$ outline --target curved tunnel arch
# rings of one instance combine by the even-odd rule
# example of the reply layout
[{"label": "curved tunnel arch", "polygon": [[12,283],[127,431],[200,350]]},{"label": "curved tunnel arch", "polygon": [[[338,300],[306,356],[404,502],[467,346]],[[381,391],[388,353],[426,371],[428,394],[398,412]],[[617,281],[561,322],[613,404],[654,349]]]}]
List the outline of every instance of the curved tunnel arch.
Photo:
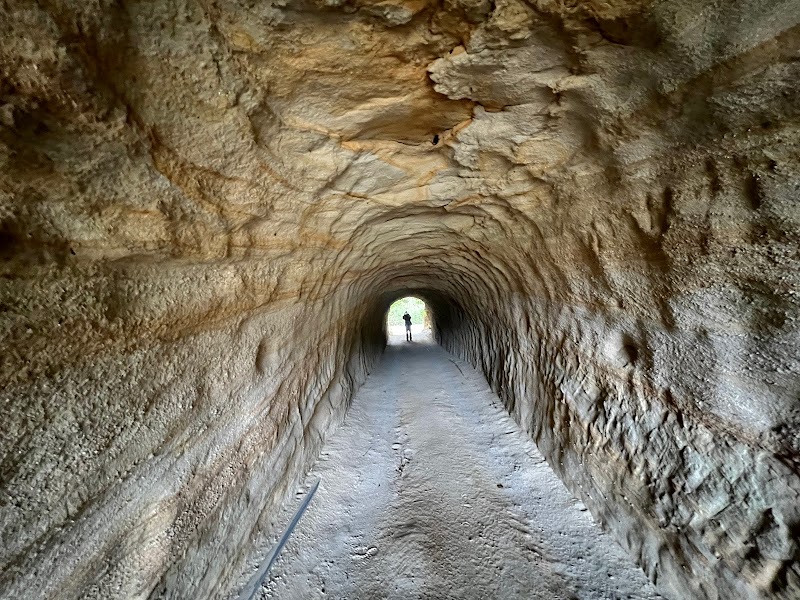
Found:
[{"label": "curved tunnel arch", "polygon": [[449,351],[477,366],[562,479],[655,581],[682,597],[778,596],[799,590],[800,414],[797,409],[800,221],[797,208],[797,12],[785,2],[749,0],[732,8],[724,2],[497,2],[484,14],[481,2],[345,4],[254,7],[234,0],[222,4],[54,3],[2,4],[0,18],[7,27],[0,67],[8,83],[0,92],[0,293],[2,444],[0,595],[83,598],[86,590],[145,598],[173,588],[188,597],[223,597],[278,504],[313,459],[384,349],[383,314],[393,296],[420,294],[432,310],[435,338]]},{"label": "curved tunnel arch", "polygon": [[379,306],[384,306],[382,314],[384,323],[387,312],[393,303],[403,298],[410,297],[419,299],[423,301],[428,312],[433,337],[438,343],[441,338],[441,332],[451,324],[451,314],[463,311],[457,301],[452,297],[428,288],[400,288],[383,294]]}]

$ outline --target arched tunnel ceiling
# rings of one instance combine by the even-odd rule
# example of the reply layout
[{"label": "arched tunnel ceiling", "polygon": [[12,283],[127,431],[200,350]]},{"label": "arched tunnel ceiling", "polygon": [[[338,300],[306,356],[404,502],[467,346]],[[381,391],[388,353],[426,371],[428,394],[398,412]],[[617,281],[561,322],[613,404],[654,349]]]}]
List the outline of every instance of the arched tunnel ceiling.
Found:
[{"label": "arched tunnel ceiling", "polygon": [[439,343],[479,367],[559,475],[670,597],[788,597],[800,590],[797,535],[800,518],[800,358],[799,164],[800,3],[784,1],[592,0],[172,1],[5,3],[0,9],[0,325],[2,352],[0,595],[12,597],[219,597],[233,588],[253,548],[244,541],[266,528],[275,508],[312,460],[383,348],[381,319],[389,297],[412,292],[426,297],[437,316]]},{"label": "arched tunnel ceiling", "polygon": [[[348,244],[351,233],[393,209],[406,211],[437,207],[456,215],[496,215],[501,211],[547,219],[553,208],[602,183],[650,184],[664,161],[683,161],[699,144],[710,144],[721,154],[731,151],[733,132],[766,122],[778,124],[792,108],[791,61],[780,62],[785,37],[792,49],[791,4],[739,3],[736,8],[661,2],[645,10],[643,3],[580,4],[569,10],[556,3],[500,2],[440,6],[419,3],[412,12],[401,3],[330,6],[218,3],[214,8],[129,3],[123,11],[31,12],[11,21],[19,36],[37,39],[35,48],[7,37],[5,54],[19,57],[7,67],[15,95],[4,112],[36,144],[28,153],[15,152],[10,166],[24,166],[25,159],[45,161],[64,161],[69,167],[49,174],[50,185],[100,196],[94,217],[61,224],[58,233],[87,253],[115,257],[154,251],[181,256],[264,256],[302,240],[304,249]],[[81,113],[69,131],[34,129],[40,116]],[[65,189],[61,211],[79,210]],[[434,210],[417,227],[437,227]],[[614,203],[615,194],[598,191],[599,200]],[[455,228],[467,227],[470,219],[451,218]],[[142,200],[129,196],[133,184]],[[85,37],[70,31],[79,25]]]}]

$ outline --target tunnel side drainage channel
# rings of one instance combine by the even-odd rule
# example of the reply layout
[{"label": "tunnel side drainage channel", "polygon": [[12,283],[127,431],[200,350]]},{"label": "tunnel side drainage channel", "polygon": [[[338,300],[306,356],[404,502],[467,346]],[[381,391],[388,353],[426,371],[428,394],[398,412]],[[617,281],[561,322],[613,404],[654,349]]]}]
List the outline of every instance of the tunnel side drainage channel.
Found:
[{"label": "tunnel side drainage channel", "polygon": [[295,513],[287,528],[279,540],[277,544],[238,596],[238,600],[253,600],[261,584],[264,580],[269,572],[278,556],[305,512],[318,488],[321,480],[318,478],[309,491],[301,504]]}]

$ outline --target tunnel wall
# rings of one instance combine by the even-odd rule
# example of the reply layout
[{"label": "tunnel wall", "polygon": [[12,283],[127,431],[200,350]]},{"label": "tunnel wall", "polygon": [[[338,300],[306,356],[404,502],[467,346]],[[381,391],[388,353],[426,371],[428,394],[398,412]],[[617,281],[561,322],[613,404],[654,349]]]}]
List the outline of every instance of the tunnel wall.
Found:
[{"label": "tunnel wall", "polygon": [[[138,597],[205,598],[225,596],[247,569],[243,561],[252,558],[253,542],[268,543],[277,509],[316,457],[325,434],[341,420],[352,393],[384,346],[381,330],[352,324],[365,316],[357,307],[341,313],[319,302],[262,304],[266,298],[246,282],[270,277],[268,269],[254,265],[218,266],[210,277],[208,267],[160,264],[157,274],[140,266],[102,267],[75,261],[58,269],[28,265],[28,277],[7,278],[1,294],[7,308],[29,298],[30,311],[7,334],[18,335],[15,360],[4,361],[2,462],[3,488],[0,596],[19,598],[130,598]],[[168,299],[180,296],[187,285],[198,290],[193,303],[177,306]],[[31,342],[34,330],[49,347],[48,351]]]},{"label": "tunnel wall", "polygon": [[70,2],[29,6],[19,3],[0,7],[0,19],[8,29],[0,39],[0,370],[0,596],[18,598],[219,598],[231,593],[253,567],[256,543],[268,543],[277,510],[316,456],[324,436],[343,416],[350,398],[384,345],[377,319],[365,319],[365,303],[335,274],[327,281],[332,251],[342,247],[329,226],[324,234],[299,211],[333,175],[301,164],[284,164],[273,116],[253,81],[248,94],[232,81],[250,76],[230,62],[218,81],[204,81],[201,72],[212,73],[220,46],[203,5],[136,2],[113,6]]},{"label": "tunnel wall", "polygon": [[[762,264],[768,245],[785,260],[797,237],[791,221],[776,215],[795,198],[795,173],[786,171],[763,176],[762,201],[773,206],[773,216],[751,211],[746,174],[763,168],[753,163],[708,168],[710,159],[695,157],[685,162],[703,166],[664,172],[663,187],[671,197],[667,226],[645,234],[634,216],[617,214],[618,208],[588,209],[583,196],[581,209],[593,214],[587,228],[575,223],[549,239],[544,228],[529,237],[531,262],[495,264],[493,270],[473,256],[474,269],[499,285],[517,288],[518,292],[498,298],[491,287],[469,294],[463,307],[438,306],[436,336],[444,348],[479,367],[514,418],[528,431],[554,470],[670,598],[792,598],[800,585],[798,537],[800,514],[796,427],[798,354],[790,349],[797,341],[795,277]],[[726,177],[725,191],[709,210],[707,193],[716,177]],[[632,191],[613,187],[605,191],[617,202]],[[511,276],[512,287],[497,278]]]}]

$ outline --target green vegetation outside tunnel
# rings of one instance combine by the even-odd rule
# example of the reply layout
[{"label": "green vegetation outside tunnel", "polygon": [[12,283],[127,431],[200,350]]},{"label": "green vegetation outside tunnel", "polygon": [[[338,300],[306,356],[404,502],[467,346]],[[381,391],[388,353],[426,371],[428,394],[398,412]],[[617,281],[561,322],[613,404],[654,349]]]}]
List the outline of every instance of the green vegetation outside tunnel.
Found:
[{"label": "green vegetation outside tunnel", "polygon": [[390,326],[399,326],[404,324],[402,317],[406,311],[410,314],[413,324],[425,325],[429,324],[428,312],[425,302],[419,298],[411,297],[404,297],[394,302],[390,307],[387,314],[387,324]]}]

